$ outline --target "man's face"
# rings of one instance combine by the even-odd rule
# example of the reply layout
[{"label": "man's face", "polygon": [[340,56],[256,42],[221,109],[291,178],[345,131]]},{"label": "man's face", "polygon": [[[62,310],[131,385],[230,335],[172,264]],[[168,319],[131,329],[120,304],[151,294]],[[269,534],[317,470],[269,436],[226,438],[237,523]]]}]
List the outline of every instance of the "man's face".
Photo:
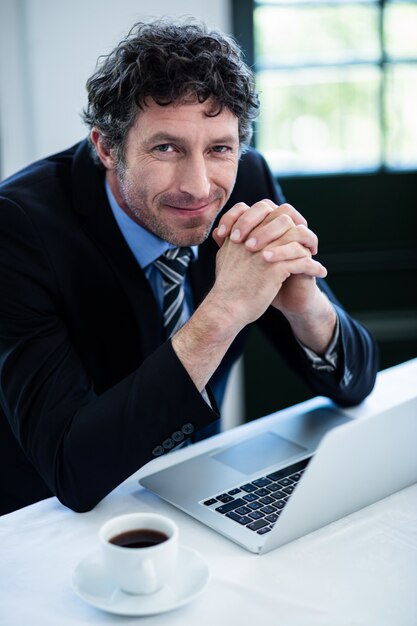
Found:
[{"label": "man's face", "polygon": [[210,117],[204,114],[210,111],[210,102],[177,104],[161,106],[149,99],[148,105],[139,114],[128,135],[124,164],[107,170],[108,180],[116,199],[127,214],[144,227],[166,241],[181,246],[199,244],[207,238],[215,218],[230,196],[236,177],[239,153],[238,118],[226,108],[218,116]]}]

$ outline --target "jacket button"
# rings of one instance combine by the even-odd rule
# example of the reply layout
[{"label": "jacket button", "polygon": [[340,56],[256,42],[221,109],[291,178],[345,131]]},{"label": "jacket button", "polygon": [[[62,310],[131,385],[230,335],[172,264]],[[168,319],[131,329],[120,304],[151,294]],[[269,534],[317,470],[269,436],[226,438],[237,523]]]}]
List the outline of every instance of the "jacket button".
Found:
[{"label": "jacket button", "polygon": [[174,442],[178,443],[184,440],[184,434],[180,431],[175,431],[171,436],[174,441]]},{"label": "jacket button", "polygon": [[156,457],[160,456],[164,453],[164,449],[162,446],[158,445],[152,451],[152,455]]},{"label": "jacket button", "polygon": [[173,439],[169,438],[167,438],[167,439],[163,441],[162,445],[165,450],[169,450],[173,448],[175,444],[174,443]]},{"label": "jacket button", "polygon": [[191,423],[188,423],[184,424],[181,430],[186,435],[191,435],[194,431],[194,427]]}]

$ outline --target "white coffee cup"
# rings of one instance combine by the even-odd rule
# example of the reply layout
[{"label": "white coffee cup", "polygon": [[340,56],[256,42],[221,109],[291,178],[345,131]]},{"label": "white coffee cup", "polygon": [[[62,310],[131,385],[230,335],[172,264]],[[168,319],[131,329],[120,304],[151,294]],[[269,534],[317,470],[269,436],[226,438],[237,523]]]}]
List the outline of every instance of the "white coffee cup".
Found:
[{"label": "white coffee cup", "polygon": [[[150,594],[155,592],[165,585],[174,574],[178,551],[178,526],[169,518],[155,513],[132,513],[113,518],[108,521],[100,528],[99,536],[104,564],[109,576],[120,589],[131,594]],[[135,542],[140,544],[147,543],[146,547],[132,547]],[[119,545],[128,542],[128,547]]]}]

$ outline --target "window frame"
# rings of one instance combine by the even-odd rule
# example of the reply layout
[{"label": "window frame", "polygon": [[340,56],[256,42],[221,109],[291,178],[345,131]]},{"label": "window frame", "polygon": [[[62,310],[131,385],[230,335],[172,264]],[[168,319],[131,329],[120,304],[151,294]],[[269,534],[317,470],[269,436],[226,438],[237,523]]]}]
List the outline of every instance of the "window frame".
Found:
[{"label": "window frame", "polygon": [[[378,67],[381,73],[381,79],[379,89],[377,106],[378,114],[378,125],[380,133],[380,161],[378,166],[355,170],[354,172],[348,168],[332,172],[323,171],[311,172],[299,172],[283,171],[280,176],[289,177],[335,175],[341,175],[353,173],[373,173],[417,172],[417,165],[394,166],[387,164],[387,145],[388,141],[387,124],[387,100],[388,94],[387,87],[389,68],[403,65],[417,65],[417,57],[399,57],[392,58],[388,55],[384,32],[384,11],[387,5],[412,3],[417,4],[416,0],[342,0],[321,0],[313,2],[309,0],[297,0],[297,6],[303,6],[336,4],[371,4],[379,8],[378,25],[378,36],[380,43],[381,52],[379,60],[374,62],[368,60],[361,62],[342,61],[338,62],[317,62],[310,64],[296,64],[290,65],[278,64],[267,68],[273,70],[288,69],[295,67],[300,69],[312,67],[351,67],[355,65],[364,65]],[[257,6],[272,6],[274,4],[260,0],[232,0],[232,23],[234,35],[244,51],[246,63],[253,68],[255,75],[258,70],[266,69],[258,65],[255,54],[254,19],[254,12]],[[294,2],[288,0],[278,4],[282,6],[289,5],[294,6]],[[253,146],[257,147],[255,131],[253,139]],[[259,122],[255,121],[255,129]]]}]

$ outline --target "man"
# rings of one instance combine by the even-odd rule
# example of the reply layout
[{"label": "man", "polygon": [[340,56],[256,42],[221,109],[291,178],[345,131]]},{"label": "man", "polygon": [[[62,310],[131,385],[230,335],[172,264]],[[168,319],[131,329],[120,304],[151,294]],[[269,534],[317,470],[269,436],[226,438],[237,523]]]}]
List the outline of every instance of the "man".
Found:
[{"label": "man", "polygon": [[223,393],[231,365],[242,352],[251,324],[258,323],[294,369],[307,381],[314,393],[326,395],[345,405],[359,403],[372,389],[376,373],[376,348],[368,333],[338,305],[325,283],[326,269],[316,260],[317,238],[301,215],[285,202],[261,156],[247,148],[258,103],[251,74],[232,40],[198,25],[158,22],[138,25],[101,64],[87,84],[89,99],[84,118],[90,129],[90,140],[32,165],[3,183],[0,188],[0,404],[1,512],[7,512],[54,494],[67,506],[77,511],[87,511],[142,465],[193,437],[200,438],[217,431]]}]

